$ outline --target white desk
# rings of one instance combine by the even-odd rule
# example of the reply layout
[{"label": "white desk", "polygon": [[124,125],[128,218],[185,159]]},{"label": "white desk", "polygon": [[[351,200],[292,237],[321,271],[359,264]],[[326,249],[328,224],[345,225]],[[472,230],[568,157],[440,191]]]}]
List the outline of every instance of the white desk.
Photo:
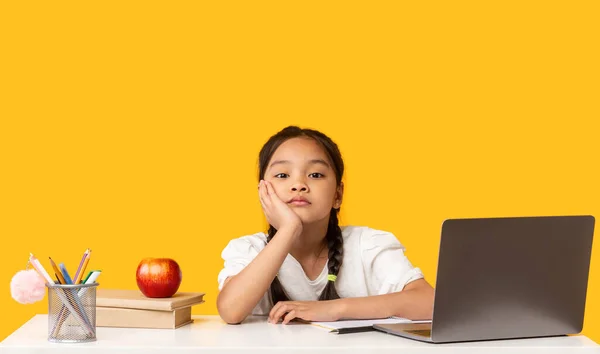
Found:
[{"label": "white desk", "polygon": [[265,317],[252,317],[240,325],[227,325],[217,316],[194,316],[194,323],[175,330],[97,328],[97,341],[79,344],[65,343],[52,343],[47,341],[47,315],[36,315],[3,341],[0,345],[0,354],[19,353],[191,353],[250,353],[263,354],[276,352],[288,354],[301,353],[414,353],[432,352],[448,354],[465,353],[600,353],[600,346],[585,336],[570,336],[546,338],[446,344],[429,344],[402,338],[379,332],[368,332],[345,334],[334,334],[314,326],[306,324],[276,325],[267,323]]}]

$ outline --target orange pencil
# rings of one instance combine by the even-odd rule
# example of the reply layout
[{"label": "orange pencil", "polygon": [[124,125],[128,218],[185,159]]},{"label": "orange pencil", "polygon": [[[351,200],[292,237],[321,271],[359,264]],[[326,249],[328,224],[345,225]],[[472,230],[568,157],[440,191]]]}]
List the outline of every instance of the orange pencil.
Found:
[{"label": "orange pencil", "polygon": [[82,278],[85,272],[85,270],[89,261],[89,259],[91,255],[91,251],[90,249],[88,253],[86,256],[83,264],[81,270],[77,276],[77,278],[74,282],[74,284],[80,284]]},{"label": "orange pencil", "polygon": [[57,277],[61,284],[66,284],[66,282],[60,271],[56,265],[51,258],[52,257],[49,257],[51,265],[53,268]]}]

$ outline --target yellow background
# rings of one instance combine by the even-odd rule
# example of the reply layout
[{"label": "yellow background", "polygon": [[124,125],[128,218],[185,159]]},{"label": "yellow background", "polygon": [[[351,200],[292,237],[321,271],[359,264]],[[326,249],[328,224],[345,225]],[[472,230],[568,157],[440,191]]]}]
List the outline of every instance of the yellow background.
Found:
[{"label": "yellow background", "polygon": [[[318,129],[330,135],[340,146],[347,165],[346,193],[341,216],[343,224],[365,225],[391,231],[406,245],[409,258],[435,283],[440,226],[445,218],[463,217],[580,214],[600,215],[598,137],[599,99],[598,2],[511,1],[507,2],[303,2],[103,3],[2,1],[0,7],[0,234],[2,241],[0,340],[33,316],[47,311],[47,299],[34,305],[21,305],[10,299],[9,284],[13,275],[25,266],[30,251],[47,264],[48,255],[74,271],[86,246],[94,250],[89,269],[102,269],[101,287],[135,289],[135,267],[143,257],[173,257],[183,269],[182,291],[205,291],[207,302],[194,309],[195,314],[216,314],[217,274],[221,267],[220,251],[231,238],[263,230],[265,225],[256,196],[256,164],[259,149],[269,136],[290,123]],[[594,242],[584,334],[600,343],[600,242]]]}]

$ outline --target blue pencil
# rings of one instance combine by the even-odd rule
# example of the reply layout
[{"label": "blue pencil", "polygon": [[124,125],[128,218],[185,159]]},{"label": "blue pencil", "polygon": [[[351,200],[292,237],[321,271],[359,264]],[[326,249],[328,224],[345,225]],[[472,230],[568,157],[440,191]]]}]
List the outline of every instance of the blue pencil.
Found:
[{"label": "blue pencil", "polygon": [[65,267],[64,263],[60,263],[59,266],[60,269],[63,274],[64,279],[65,277],[66,284],[73,284],[73,282],[67,271],[66,267]]}]

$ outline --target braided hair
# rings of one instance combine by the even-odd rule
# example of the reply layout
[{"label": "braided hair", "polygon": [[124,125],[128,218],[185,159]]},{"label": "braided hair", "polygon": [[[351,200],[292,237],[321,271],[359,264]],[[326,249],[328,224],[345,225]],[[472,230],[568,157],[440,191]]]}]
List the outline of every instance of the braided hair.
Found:
[{"label": "braided hair", "polygon": [[[296,126],[289,126],[272,136],[263,147],[259,154],[259,180],[263,179],[269,162],[278,147],[284,142],[290,139],[300,137],[307,137],[313,139],[323,147],[331,162],[336,176],[336,184],[340,186],[343,174],[344,166],[340,151],[335,143],[328,137],[319,131],[308,129],[302,129]],[[338,217],[339,209],[331,208],[326,235],[325,239],[328,247],[328,274],[333,275],[337,277],[342,264],[343,254],[343,239],[341,229],[339,226]],[[276,275],[271,284],[270,289],[271,298],[274,304],[280,301],[287,301],[289,299]],[[328,283],[319,297],[319,300],[327,300],[338,299],[339,296],[336,290],[334,280],[328,280]],[[267,242],[271,241],[277,231],[271,224],[269,226]]]}]

